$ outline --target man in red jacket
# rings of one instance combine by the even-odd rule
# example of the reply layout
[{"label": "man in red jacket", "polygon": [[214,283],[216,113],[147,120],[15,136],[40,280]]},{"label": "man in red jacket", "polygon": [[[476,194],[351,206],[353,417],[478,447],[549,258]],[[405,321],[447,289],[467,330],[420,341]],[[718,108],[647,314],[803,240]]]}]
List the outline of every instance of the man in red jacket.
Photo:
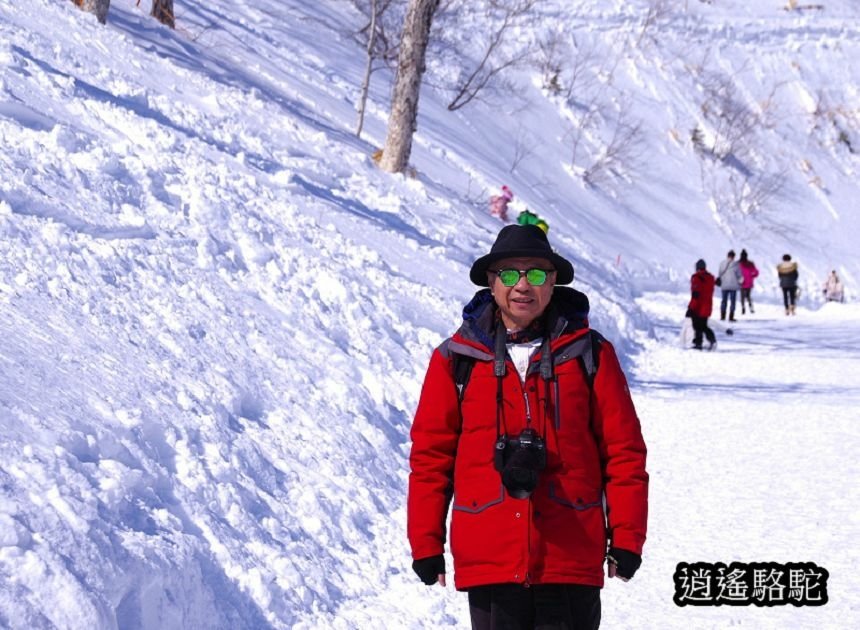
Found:
[{"label": "man in red jacket", "polygon": [[712,350],[716,344],[716,338],[714,332],[708,325],[707,321],[712,312],[713,295],[715,284],[715,277],[707,271],[705,261],[701,259],[696,262],[696,271],[691,278],[691,299],[689,303],[687,312],[692,321],[693,328],[695,332],[693,348],[701,350],[703,346],[703,334],[709,342],[708,350]]},{"label": "man in red jacket", "polygon": [[413,425],[408,504],[408,533],[415,571],[425,584],[445,584],[446,518],[452,504],[451,541],[456,589],[468,591],[473,629],[510,628],[598,628],[600,619],[600,588],[603,584],[605,559],[609,577],[630,580],[639,567],[646,534],[648,476],[645,469],[646,449],[627,383],[612,345],[587,325],[588,298],[566,285],[573,281],[573,265],[552,250],[545,233],[534,225],[508,225],[501,230],[489,254],[475,260],[469,278],[481,288],[464,309],[464,324],[432,354]]}]

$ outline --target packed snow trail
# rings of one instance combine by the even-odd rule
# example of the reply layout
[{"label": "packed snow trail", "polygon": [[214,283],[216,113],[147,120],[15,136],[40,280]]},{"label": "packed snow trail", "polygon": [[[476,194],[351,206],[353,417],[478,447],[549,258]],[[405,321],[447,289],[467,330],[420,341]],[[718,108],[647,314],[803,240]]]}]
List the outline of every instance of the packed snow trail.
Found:
[{"label": "packed snow trail", "polygon": [[[714,353],[680,348],[678,332],[688,297],[668,294],[651,294],[639,299],[639,304],[654,316],[657,339],[646,342],[646,351],[637,357],[629,378],[649,449],[648,468],[651,476],[649,534],[642,570],[630,585],[610,584],[604,595],[606,626],[667,628],[723,628],[734,625],[757,628],[836,628],[860,614],[860,600],[856,591],[857,539],[860,535],[856,483],[860,473],[857,455],[860,397],[860,308],[856,305],[829,304],[814,312],[801,307],[795,317],[785,317],[781,304],[757,302],[755,315],[740,316],[727,336],[725,322],[710,320],[719,341]],[[829,570],[829,603],[822,607],[677,607],[672,602],[674,570],[682,562],[812,562]]]}]

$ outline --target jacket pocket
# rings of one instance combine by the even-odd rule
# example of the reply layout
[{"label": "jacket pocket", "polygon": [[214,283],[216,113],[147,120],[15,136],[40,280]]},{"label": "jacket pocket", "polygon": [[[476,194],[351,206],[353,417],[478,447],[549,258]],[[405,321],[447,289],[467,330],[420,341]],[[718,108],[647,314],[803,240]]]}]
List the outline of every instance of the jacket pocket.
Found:
[{"label": "jacket pocket", "polygon": [[581,482],[575,481],[563,481],[559,479],[548,482],[548,497],[550,501],[558,505],[575,510],[580,511],[597,508],[602,508],[603,504],[602,496],[602,492],[590,488]]},{"label": "jacket pocket", "polygon": [[535,552],[541,559],[541,568],[545,573],[570,576],[581,575],[601,576],[606,548],[606,528],[602,492],[579,478],[556,477],[547,481],[547,486],[536,505],[535,529]]},{"label": "jacket pocket", "polygon": [[499,528],[502,523],[500,511],[505,498],[504,489],[498,474],[494,470],[484,475],[470,477],[456,482],[450,533],[451,551],[454,558],[455,571],[465,570],[484,572],[498,557],[499,544],[503,547],[512,545],[511,533]]},{"label": "jacket pocket", "polygon": [[493,475],[482,478],[472,478],[455,485],[455,492],[453,502],[453,510],[474,514],[480,513],[489,508],[500,503],[504,500],[504,490],[499,475],[494,472]]}]

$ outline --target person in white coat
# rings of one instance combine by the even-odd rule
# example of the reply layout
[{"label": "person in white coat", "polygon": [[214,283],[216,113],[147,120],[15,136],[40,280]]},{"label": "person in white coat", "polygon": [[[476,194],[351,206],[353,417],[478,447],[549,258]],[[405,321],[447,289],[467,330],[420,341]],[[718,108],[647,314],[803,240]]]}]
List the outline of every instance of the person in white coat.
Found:
[{"label": "person in white coat", "polygon": [[727,255],[727,258],[720,264],[717,277],[716,284],[721,288],[721,296],[720,319],[725,320],[728,309],[729,321],[736,321],[734,316],[736,307],[737,294],[740,289],[743,276],[737,261],[735,259],[735,254],[734,250],[730,250]]},{"label": "person in white coat", "polygon": [[843,285],[837,274],[836,270],[832,270],[824,285],[824,294],[825,298],[828,302],[833,301],[840,302],[844,302],[844,294]]}]

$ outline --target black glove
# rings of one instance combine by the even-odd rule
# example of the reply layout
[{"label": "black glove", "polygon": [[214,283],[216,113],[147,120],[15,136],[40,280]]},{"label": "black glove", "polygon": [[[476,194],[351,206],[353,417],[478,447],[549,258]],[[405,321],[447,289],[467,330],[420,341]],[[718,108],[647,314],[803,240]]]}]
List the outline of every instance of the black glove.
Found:
[{"label": "black glove", "polygon": [[622,578],[631,579],[641,564],[641,556],[630,551],[615,547],[611,547],[607,555],[607,559],[616,566],[616,574]]},{"label": "black glove", "polygon": [[437,583],[439,574],[445,574],[445,561],[443,555],[438,555],[413,561],[412,568],[424,584],[429,585],[433,585]]},{"label": "black glove", "polygon": [[685,317],[690,318],[694,317],[693,316],[693,312],[691,308],[688,308],[686,312]]}]

